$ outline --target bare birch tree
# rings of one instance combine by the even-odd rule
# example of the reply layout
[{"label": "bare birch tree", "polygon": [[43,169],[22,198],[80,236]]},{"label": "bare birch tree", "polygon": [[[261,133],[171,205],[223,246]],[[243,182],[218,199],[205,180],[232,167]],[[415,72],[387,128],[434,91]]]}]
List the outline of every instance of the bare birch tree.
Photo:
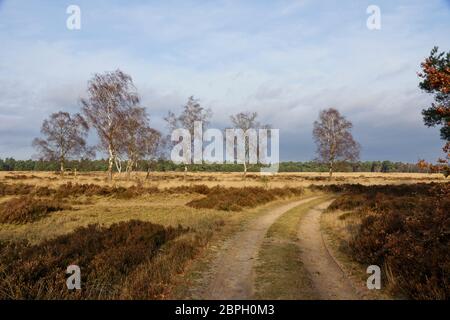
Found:
[{"label": "bare birch tree", "polygon": [[87,147],[85,138],[87,137],[88,129],[88,125],[82,116],[79,114],[70,115],[69,113],[61,111],[50,115],[49,119],[45,119],[41,128],[41,133],[46,138],[35,138],[32,144],[38,151],[41,158],[48,160],[55,160],[59,161],[61,174],[63,174],[65,161],[70,158],[79,156],[83,154],[87,156],[92,155],[92,150]]},{"label": "bare birch tree", "polygon": [[119,141],[120,137],[123,133],[126,118],[133,108],[137,106],[140,100],[131,77],[119,70],[110,72],[106,72],[102,74],[95,74],[88,84],[88,98],[81,100],[83,112],[89,122],[96,130],[100,140],[99,148],[107,153],[109,158],[108,167],[108,177],[111,182],[113,174],[113,164],[118,159],[119,151]]},{"label": "bare birch tree", "polygon": [[134,106],[126,116],[124,123],[124,128],[121,132],[119,140],[119,151],[118,153],[127,159],[126,168],[128,178],[133,170],[133,169],[137,167],[139,161],[148,158],[152,158],[155,156],[157,149],[160,144],[160,133],[156,130],[150,127],[148,116],[144,108]]},{"label": "bare birch tree", "polygon": [[141,150],[143,150],[142,159],[147,160],[148,164],[147,169],[147,175],[146,177],[148,180],[152,166],[157,159],[157,158],[162,156],[162,150],[164,146],[164,141],[163,141],[161,133],[153,128],[148,127],[143,130],[141,142]]},{"label": "bare birch tree", "polygon": [[[184,107],[182,113],[177,117],[173,112],[169,111],[168,115],[165,119],[167,123],[168,127],[171,132],[176,129],[183,128],[189,131],[191,138],[191,150],[193,147],[195,139],[202,139],[202,137],[195,135],[195,122],[202,122],[202,132],[208,125],[210,119],[212,115],[212,111],[201,106],[198,100],[191,96]],[[185,166],[185,171],[187,171],[187,166]]]},{"label": "bare birch tree", "polygon": [[[262,126],[260,122],[257,119],[258,115],[257,112],[241,112],[237,114],[230,116],[233,128],[242,130],[244,134],[244,157],[243,161],[244,169],[244,176],[246,176],[248,168],[251,158],[250,151],[257,153],[258,149],[258,141],[256,129],[267,129],[271,126],[267,125]],[[251,129],[255,130],[253,135],[248,131]],[[227,143],[234,143],[234,139],[231,141],[227,141]]]},{"label": "bare birch tree", "polygon": [[320,112],[318,121],[314,121],[313,135],[317,148],[318,160],[327,163],[329,168],[329,176],[332,177],[334,164],[336,160],[349,161],[355,161],[359,159],[360,146],[354,139],[351,133],[352,123],[340,115],[339,111],[333,108],[331,108]]}]

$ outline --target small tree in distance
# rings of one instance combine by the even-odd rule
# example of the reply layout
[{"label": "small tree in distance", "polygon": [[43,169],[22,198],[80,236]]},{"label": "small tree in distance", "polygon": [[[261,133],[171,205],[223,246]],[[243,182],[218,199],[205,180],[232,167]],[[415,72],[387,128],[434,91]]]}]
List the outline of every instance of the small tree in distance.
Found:
[{"label": "small tree in distance", "polygon": [[64,165],[65,161],[72,157],[76,157],[82,155],[90,156],[93,155],[93,151],[87,147],[85,139],[88,132],[88,125],[84,119],[80,114],[75,114],[71,116],[69,113],[61,111],[50,115],[49,119],[44,120],[41,128],[41,132],[46,138],[34,138],[32,145],[38,150],[40,157],[46,160],[55,160],[59,161],[61,174],[64,174]]},{"label": "small tree in distance", "polygon": [[353,138],[351,133],[352,123],[340,115],[339,111],[333,108],[329,108],[320,112],[318,121],[314,121],[313,135],[317,148],[318,160],[327,163],[329,168],[329,176],[332,177],[334,164],[337,160],[346,161],[355,161],[359,159],[360,146]]},{"label": "small tree in distance", "polygon": [[[191,149],[193,148],[194,140],[202,140],[202,137],[196,136],[194,130],[195,126],[195,122],[202,122],[202,130],[204,131],[209,124],[210,119],[212,115],[211,109],[202,107],[199,101],[192,96],[191,95],[188,99],[187,103],[183,106],[183,110],[179,116],[177,116],[171,111],[169,111],[167,117],[164,118],[171,133],[176,129],[181,128],[188,130],[191,136]],[[194,153],[191,153],[191,161]],[[170,135],[169,133],[168,141],[170,141]],[[185,171],[187,171],[187,167],[185,164]]]},{"label": "small tree in distance", "polygon": [[[241,112],[237,114],[230,116],[230,119],[234,128],[237,129],[241,129],[245,133],[250,129],[269,128],[269,125],[262,126],[257,119],[258,115],[257,112]],[[244,168],[244,178],[247,173],[247,165],[249,162],[249,153],[251,149],[257,150],[258,146],[257,136],[256,141],[252,141],[249,136],[245,135],[245,158],[243,162]],[[251,145],[253,143],[257,144],[255,146]],[[234,143],[234,141],[230,141],[230,143]]]}]

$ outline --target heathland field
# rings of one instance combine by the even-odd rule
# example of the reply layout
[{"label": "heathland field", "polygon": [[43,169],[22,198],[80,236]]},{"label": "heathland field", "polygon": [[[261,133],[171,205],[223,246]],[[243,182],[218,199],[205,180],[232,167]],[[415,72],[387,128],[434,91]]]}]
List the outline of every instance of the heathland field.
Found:
[{"label": "heathland field", "polygon": [[[337,173],[330,181],[326,173],[283,173],[271,175],[232,173],[134,173],[130,176],[117,174],[110,183],[103,172],[59,175],[39,172],[0,172],[0,299],[147,299],[192,298],[230,299],[235,298],[288,299],[375,299],[396,298],[419,299],[448,299],[450,295],[448,275],[450,271],[449,239],[450,235],[450,185],[442,175],[434,174]],[[81,290],[68,290],[66,286],[66,267],[77,264],[81,271]],[[370,265],[381,266],[381,290],[368,290],[366,268]]]}]

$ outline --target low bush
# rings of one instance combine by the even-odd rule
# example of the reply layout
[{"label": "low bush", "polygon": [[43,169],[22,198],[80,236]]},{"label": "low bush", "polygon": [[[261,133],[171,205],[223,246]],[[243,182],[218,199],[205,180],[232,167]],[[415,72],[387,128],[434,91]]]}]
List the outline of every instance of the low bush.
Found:
[{"label": "low bush", "polygon": [[329,208],[333,209],[354,210],[363,218],[358,231],[349,244],[352,256],[358,261],[367,265],[374,264],[385,267],[390,273],[389,279],[392,289],[396,292],[413,299],[450,299],[450,183],[443,184],[425,184],[390,186],[374,186],[346,188],[347,192],[336,199]]},{"label": "low bush", "polygon": [[[171,280],[175,275],[183,270],[185,264],[207,240],[206,236],[200,236],[191,230],[180,226],[176,228],[166,227],[148,222],[133,220],[112,225],[108,228],[95,225],[79,228],[73,232],[35,245],[30,245],[26,242],[0,244],[0,299],[124,299],[131,298],[156,299],[165,297]],[[81,290],[69,291],[66,286],[66,268],[70,265],[78,265],[81,270]]]},{"label": "low bush", "polygon": [[208,194],[211,189],[205,185],[199,185],[181,186],[164,189],[159,189],[156,187],[144,187],[141,185],[132,186],[127,188],[119,186],[104,186],[96,184],[76,184],[69,182],[61,185],[55,189],[44,186],[34,187],[36,186],[25,184],[7,184],[0,182],[0,196],[13,195],[23,195],[52,196],[59,199],[71,197],[84,196],[109,196],[121,199],[131,199],[146,194],[169,193],[189,193]]},{"label": "low bush", "polygon": [[34,175],[30,176],[19,174],[17,175],[7,176],[3,177],[6,179],[13,180],[20,180],[36,178]]},{"label": "low bush", "polygon": [[8,184],[1,182],[0,183],[0,196],[15,195],[25,195],[29,194],[34,191],[34,186],[20,183],[16,184]]},{"label": "low bush", "polygon": [[433,187],[439,187],[442,183],[437,183],[431,182],[433,183],[399,184],[401,185],[374,185],[368,186],[360,184],[341,184],[319,185],[312,185],[311,188],[312,189],[323,191],[339,193],[356,194],[360,194],[373,195],[381,193],[382,194],[387,194],[393,196],[400,196],[433,195]]},{"label": "low bush", "polygon": [[0,207],[0,223],[22,224],[36,221],[52,212],[70,208],[69,207],[56,200],[49,200],[37,199],[32,196],[24,196],[12,199],[3,203]]},{"label": "low bush", "polygon": [[215,187],[210,189],[204,198],[194,200],[187,203],[187,205],[195,208],[202,208],[215,209],[227,211],[239,211],[245,208],[252,208],[280,198],[286,198],[303,194],[303,188],[276,188],[270,189],[258,187],[230,188]]},{"label": "low bush", "polygon": [[212,234],[211,232],[207,234],[189,233],[184,234],[165,245],[159,254],[152,259],[140,265],[131,273],[127,277],[123,283],[123,287],[119,297],[121,299],[163,299],[170,298],[171,288],[170,284],[174,281],[175,275],[182,273],[185,267],[187,262],[194,258],[207,243]]}]

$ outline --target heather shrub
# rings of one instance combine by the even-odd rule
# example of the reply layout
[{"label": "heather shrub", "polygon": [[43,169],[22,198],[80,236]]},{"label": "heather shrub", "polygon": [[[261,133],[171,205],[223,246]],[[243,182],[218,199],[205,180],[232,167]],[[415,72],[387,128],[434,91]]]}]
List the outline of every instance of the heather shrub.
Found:
[{"label": "heather shrub", "polygon": [[62,198],[73,196],[79,196],[83,195],[88,196],[108,196],[113,194],[114,189],[113,187],[96,185],[97,184],[73,184],[70,182],[62,185],[58,187],[55,191],[55,196]]},{"label": "heather shrub", "polygon": [[34,194],[37,196],[43,197],[47,197],[53,195],[54,193],[54,191],[48,187],[46,186],[42,187],[40,187],[35,189]]},{"label": "heather shrub", "polygon": [[195,193],[201,194],[205,195],[209,193],[211,189],[205,185],[194,185],[189,187],[190,192]]},{"label": "heather shrub", "polygon": [[47,215],[52,212],[68,209],[69,207],[56,200],[49,200],[37,199],[32,196],[23,196],[21,197],[12,199],[3,203],[0,207],[0,223],[22,224],[35,221]]},{"label": "heather shrub", "polygon": [[432,183],[403,184],[397,185],[375,185],[367,186],[360,184],[341,184],[319,185],[312,185],[310,189],[337,193],[360,194],[373,195],[378,193],[390,195],[395,196],[399,196],[432,195],[433,191],[433,188],[439,188],[440,183],[436,183],[432,182]]},{"label": "heather shrub", "polygon": [[31,178],[35,178],[35,176],[31,176],[29,177],[26,175],[19,174],[17,175],[7,176],[3,177],[6,179],[13,180],[22,180],[30,178],[31,180]]},{"label": "heather shrub", "polygon": [[190,193],[196,193],[205,195],[209,193],[212,189],[205,185],[191,185],[189,186],[178,186],[164,189],[164,192],[171,194]]},{"label": "heather shrub", "polygon": [[245,208],[252,208],[267,203],[276,199],[302,195],[304,190],[301,188],[277,188],[269,189],[258,187],[230,188],[215,187],[210,189],[206,196],[200,199],[196,199],[189,202],[187,205],[196,208],[202,208],[215,209],[227,211],[239,211]]},{"label": "heather shrub", "polygon": [[21,183],[17,184],[6,184],[2,182],[0,182],[0,196],[15,195],[25,195],[29,194],[33,191],[34,187],[32,185],[22,184]]},{"label": "heather shrub", "polygon": [[357,232],[349,244],[352,256],[358,261],[367,265],[374,264],[385,267],[389,272],[389,276],[385,280],[389,281],[393,291],[413,299],[450,299],[450,219],[450,183],[443,184],[424,184],[393,186],[375,186],[348,188],[346,193],[338,197],[331,205],[331,209],[354,210],[363,218]]},{"label": "heather shrub", "polygon": [[341,196],[334,200],[328,208],[328,210],[334,210],[338,209],[343,210],[349,210],[359,208],[363,206],[367,203],[366,197],[362,195],[357,194],[355,195],[351,195],[345,194]]},{"label": "heather shrub", "polygon": [[[173,275],[181,271],[185,262],[197,251],[194,247],[201,245],[200,241],[180,242],[170,242],[181,236],[191,234],[190,230],[179,226],[178,228],[166,227],[148,222],[132,220],[111,225],[109,228],[92,225],[80,228],[71,233],[34,245],[26,243],[0,243],[0,299],[99,299],[126,298],[139,292],[139,285],[145,285],[154,289],[141,292],[142,298],[153,299],[163,293]],[[72,264],[80,266],[82,290],[69,291],[66,286],[66,268]],[[166,270],[153,268],[166,258],[165,268],[171,261],[175,263]],[[136,274],[145,266],[153,271],[149,274]],[[136,277],[145,277],[147,284],[137,283]],[[159,274],[168,273],[163,279]]]},{"label": "heather shrub", "polygon": [[142,195],[163,193],[174,194],[191,194],[195,193],[205,195],[209,193],[212,188],[205,185],[198,185],[180,186],[163,189],[159,189],[156,187],[144,187],[141,182],[134,186],[129,187],[113,186],[104,186],[96,184],[80,184],[69,182],[61,185],[56,188],[50,188],[46,186],[35,186],[27,184],[8,184],[0,182],[0,196],[13,195],[35,195],[41,197],[48,197],[52,196],[56,199],[61,199],[73,197],[85,196],[90,197],[94,196],[109,197],[113,197],[119,199],[131,199]]},{"label": "heather shrub", "polygon": [[183,272],[186,262],[194,258],[207,243],[212,234],[210,231],[208,234],[187,233],[167,243],[164,247],[162,253],[140,265],[131,273],[127,277],[123,284],[124,286],[118,298],[123,299],[165,299],[171,294],[168,284],[173,281],[174,276]]}]

